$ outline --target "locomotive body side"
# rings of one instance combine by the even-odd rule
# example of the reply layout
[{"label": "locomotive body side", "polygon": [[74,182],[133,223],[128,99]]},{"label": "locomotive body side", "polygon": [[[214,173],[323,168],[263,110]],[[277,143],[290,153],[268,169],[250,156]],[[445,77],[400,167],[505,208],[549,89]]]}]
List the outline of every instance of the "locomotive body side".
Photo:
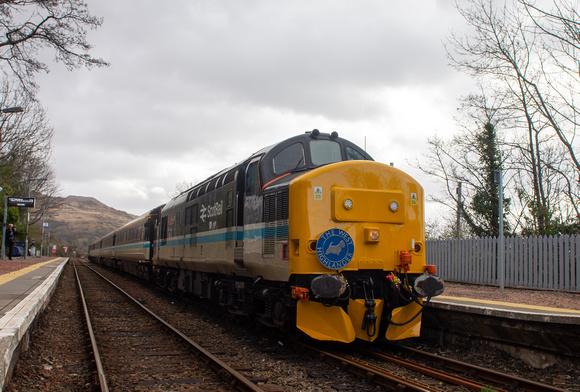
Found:
[{"label": "locomotive body side", "polygon": [[[260,277],[267,280],[275,280],[288,281],[288,262],[278,258],[273,254],[263,253],[263,244],[265,233],[265,224],[263,220],[263,196],[260,191],[252,193],[254,187],[252,177],[246,181],[246,163],[216,176],[177,197],[165,206],[161,212],[159,231],[159,237],[155,242],[156,253],[155,266],[162,269],[180,270],[181,277],[175,283],[179,288],[180,281],[193,279],[193,275],[187,271],[215,274],[232,275],[249,278]],[[254,170],[251,164],[249,170]]]}]

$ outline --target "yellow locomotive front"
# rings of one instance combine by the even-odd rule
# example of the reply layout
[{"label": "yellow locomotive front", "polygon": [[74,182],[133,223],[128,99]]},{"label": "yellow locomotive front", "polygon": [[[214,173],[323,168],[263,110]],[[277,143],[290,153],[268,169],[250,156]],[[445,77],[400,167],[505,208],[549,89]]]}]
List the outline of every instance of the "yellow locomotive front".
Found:
[{"label": "yellow locomotive front", "polygon": [[443,292],[443,284],[434,274],[432,267],[426,267],[425,248],[423,189],[413,178],[396,168],[372,161],[353,160],[329,164],[304,173],[291,181],[289,189],[289,263],[293,297],[298,300],[296,311],[296,327],[315,339],[352,342],[355,338],[372,341],[385,332],[389,341],[419,336],[423,299]]}]

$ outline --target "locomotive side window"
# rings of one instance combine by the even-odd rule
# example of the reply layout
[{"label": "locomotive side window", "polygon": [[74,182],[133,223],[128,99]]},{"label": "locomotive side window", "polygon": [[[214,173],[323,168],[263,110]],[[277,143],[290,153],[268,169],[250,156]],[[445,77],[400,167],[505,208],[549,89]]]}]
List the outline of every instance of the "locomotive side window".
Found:
[{"label": "locomotive side window", "polygon": [[260,186],[259,181],[258,166],[258,162],[253,162],[248,168],[246,174],[246,195],[255,195],[259,194]]},{"label": "locomotive side window", "polygon": [[163,217],[161,223],[161,231],[160,235],[162,242],[161,240],[161,245],[165,245],[168,232],[168,226],[167,217]]},{"label": "locomotive side window", "polygon": [[278,153],[272,160],[273,164],[273,170],[275,174],[282,174],[289,171],[305,166],[304,151],[303,145],[300,143],[296,143],[289,146],[283,150]]},{"label": "locomotive side window", "polygon": [[233,181],[235,177],[236,171],[236,169],[231,169],[226,175],[224,181],[224,185],[229,183]]},{"label": "locomotive side window", "polygon": [[347,146],[346,149],[347,160],[365,160],[365,158],[360,152],[349,146]]},{"label": "locomotive side window", "polygon": [[185,224],[186,226],[193,225],[197,224],[198,218],[198,204],[193,204],[195,205],[190,206],[185,209]]},{"label": "locomotive side window", "polygon": [[313,164],[317,166],[323,165],[331,163],[338,162],[342,161],[342,158],[340,144],[336,142],[328,140],[310,140],[311,159]]},{"label": "locomotive side window", "polygon": [[190,219],[191,211],[191,206],[187,207],[186,206],[184,217],[184,225],[187,226],[191,224],[191,217]]}]

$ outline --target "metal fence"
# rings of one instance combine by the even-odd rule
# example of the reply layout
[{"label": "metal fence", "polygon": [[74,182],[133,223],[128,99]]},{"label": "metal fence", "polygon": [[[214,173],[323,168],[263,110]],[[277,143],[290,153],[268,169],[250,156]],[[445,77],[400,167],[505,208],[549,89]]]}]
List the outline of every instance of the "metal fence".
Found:
[{"label": "metal fence", "polygon": [[[505,237],[505,286],[513,286],[535,288],[580,291],[580,235],[571,236],[566,235],[555,237]],[[428,240],[426,244],[426,251],[427,263],[436,265],[438,275],[444,279],[461,282],[500,285],[501,274],[498,268],[499,264],[499,238],[488,238],[437,240]]]}]

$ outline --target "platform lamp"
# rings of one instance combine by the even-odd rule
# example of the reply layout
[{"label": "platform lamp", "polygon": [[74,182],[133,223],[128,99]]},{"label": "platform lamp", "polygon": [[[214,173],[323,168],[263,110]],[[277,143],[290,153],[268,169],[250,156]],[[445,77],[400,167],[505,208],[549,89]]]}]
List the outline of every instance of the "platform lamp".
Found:
[{"label": "platform lamp", "polygon": [[[3,225],[2,238],[2,243],[0,259],[3,260],[5,259],[5,244],[6,222],[7,216],[6,209],[6,204],[5,205],[5,209]],[[14,106],[16,107],[9,107],[4,109],[0,109],[0,113],[10,114],[13,113],[20,113],[24,111],[22,107],[18,106]],[[7,198],[5,198],[5,203],[8,203],[7,202]],[[0,193],[2,189],[0,186]],[[0,132],[0,136],[1,138],[1,134]]]}]

